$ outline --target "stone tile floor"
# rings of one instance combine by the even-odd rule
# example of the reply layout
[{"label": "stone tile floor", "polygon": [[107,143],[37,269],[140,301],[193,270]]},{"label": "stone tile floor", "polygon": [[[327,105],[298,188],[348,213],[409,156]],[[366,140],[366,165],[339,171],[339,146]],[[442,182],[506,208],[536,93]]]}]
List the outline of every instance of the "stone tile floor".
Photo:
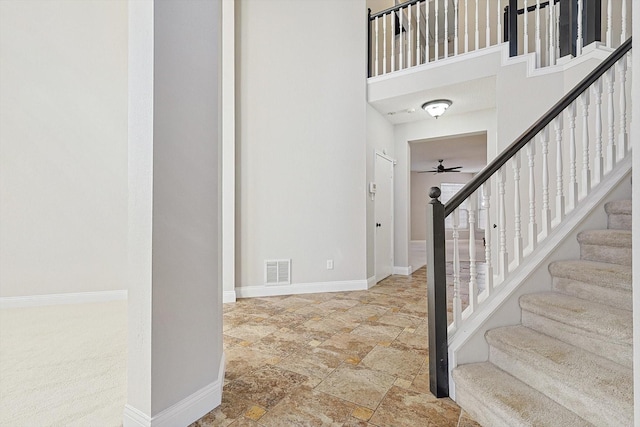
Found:
[{"label": "stone tile floor", "polygon": [[226,358],[226,373],[221,405],[190,427],[223,426],[241,427],[246,426],[281,427],[293,426],[396,427],[431,426],[478,427],[451,399],[436,399],[429,393],[426,284],[425,269],[421,268],[411,276],[391,276],[368,291],[329,293],[245,299],[224,306],[224,343]]}]

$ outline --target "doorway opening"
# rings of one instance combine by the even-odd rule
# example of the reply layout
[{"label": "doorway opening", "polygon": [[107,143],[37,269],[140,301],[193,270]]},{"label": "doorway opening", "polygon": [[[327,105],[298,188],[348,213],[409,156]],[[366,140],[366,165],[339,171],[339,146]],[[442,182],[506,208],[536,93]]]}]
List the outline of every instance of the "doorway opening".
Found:
[{"label": "doorway opening", "polygon": [[[436,186],[443,190],[440,200],[444,204],[466,183],[474,177],[487,163],[487,132],[482,132],[470,133],[412,141],[409,142],[410,154],[410,189],[409,193],[410,219],[409,262],[414,271],[426,265],[426,206],[429,201],[428,193],[430,188]],[[447,237],[452,233],[447,229]],[[442,171],[441,165],[448,171]]]}]

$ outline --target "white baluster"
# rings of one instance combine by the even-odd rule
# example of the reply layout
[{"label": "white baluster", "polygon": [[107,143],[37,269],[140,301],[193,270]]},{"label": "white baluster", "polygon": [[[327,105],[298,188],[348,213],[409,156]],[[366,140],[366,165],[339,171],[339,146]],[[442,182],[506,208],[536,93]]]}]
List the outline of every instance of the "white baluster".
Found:
[{"label": "white baluster", "polygon": [[407,47],[408,51],[407,56],[407,67],[411,67],[413,65],[412,56],[413,52],[412,47],[412,41],[413,37],[412,30],[412,6],[408,4],[407,11],[408,17],[406,35],[407,33]]},{"label": "white baluster", "polygon": [[572,102],[568,108],[569,128],[569,147],[570,151],[569,156],[570,157],[569,162],[570,177],[569,182],[569,199],[572,209],[576,207],[578,202],[578,187],[576,167],[576,134],[575,130],[576,108],[576,103]]},{"label": "white baluster", "polygon": [[485,222],[484,226],[485,236],[485,278],[487,295],[491,294],[493,290],[493,273],[492,260],[491,241],[492,243],[491,234],[491,224],[490,207],[491,185],[489,181],[487,181],[482,185],[483,197],[483,205],[485,212]]},{"label": "white baluster", "polygon": [[607,24],[606,37],[606,46],[608,47],[612,47],[612,6],[613,0],[607,0],[607,15],[606,20]]},{"label": "white baluster", "polygon": [[479,9],[478,0],[476,0],[475,3],[475,50],[479,50]]},{"label": "white baluster", "polygon": [[429,63],[430,59],[430,49],[429,28],[429,20],[430,14],[429,5],[429,1],[428,1],[426,2],[425,3],[425,63]]},{"label": "white baluster", "polygon": [[626,96],[626,83],[627,61],[627,57],[625,54],[618,63],[619,78],[620,84],[619,89],[620,93],[619,102],[620,127],[619,134],[618,150],[620,150],[619,158],[624,158],[629,150],[627,127],[627,117],[626,111],[627,107]]},{"label": "white baluster", "polygon": [[383,25],[383,74],[387,74],[387,19],[387,15],[383,15],[382,19]]},{"label": "white baluster", "polygon": [[601,182],[604,175],[604,165],[603,154],[602,139],[603,135],[602,128],[602,77],[594,83],[593,88],[595,100],[595,143],[594,176],[598,183]]},{"label": "white baluster", "polygon": [[535,24],[535,39],[536,61],[536,66],[538,69],[541,65],[541,38],[540,15],[541,11],[540,6],[540,0],[536,0]]},{"label": "white baluster", "polygon": [[608,117],[608,134],[607,157],[607,171],[611,171],[615,167],[617,160],[617,151],[615,137],[615,125],[614,102],[614,94],[615,72],[614,67],[610,67],[605,74],[607,83]]},{"label": "white baluster", "polygon": [[395,48],[396,40],[395,29],[394,20],[395,16],[398,16],[393,13],[389,15],[390,17],[392,29],[391,48],[391,70],[392,72],[396,70],[395,65],[396,67],[396,55]]},{"label": "white baluster", "polygon": [[490,8],[489,3],[488,1],[485,5],[486,11],[486,18],[485,39],[485,47],[489,47],[491,42],[490,37],[491,33],[490,26]]},{"label": "white baluster", "polygon": [[416,37],[416,51],[415,55],[416,61],[416,65],[420,65],[422,63],[421,56],[421,47],[420,24],[420,18],[421,14],[420,9],[420,2],[416,6],[416,25],[415,29]]},{"label": "white baluster", "polygon": [[452,221],[453,223],[453,298],[453,321],[456,328],[461,322],[461,315],[462,311],[460,293],[460,267],[459,244],[459,208],[454,209]]},{"label": "white baluster", "polygon": [[444,54],[444,58],[448,58],[449,54],[448,38],[448,8],[449,0],[445,0],[444,3],[444,37],[443,44]]},{"label": "white baluster", "polygon": [[549,132],[548,127],[546,127],[541,133],[542,157],[542,186],[543,184],[542,193],[542,226],[545,233],[545,237],[548,236],[551,230],[551,213],[549,199],[550,196],[549,191],[549,169],[548,160]]},{"label": "white baluster", "polygon": [[496,44],[500,44],[501,37],[503,37],[502,30],[502,15],[503,11],[501,3],[501,1],[499,0],[497,2],[496,0],[497,6],[497,31]]},{"label": "white baluster", "polygon": [[404,49],[405,51],[404,42],[404,36],[402,31],[404,24],[403,22],[404,18],[403,10],[399,9],[398,13],[399,23],[399,60],[398,69],[404,69]]},{"label": "white baluster", "polygon": [[549,23],[548,27],[549,31],[549,61],[548,65],[555,65],[556,61],[556,55],[555,57],[556,49],[556,38],[555,31],[556,27],[555,8],[552,4],[553,2],[551,1],[548,7],[549,11]]},{"label": "white baluster", "polygon": [[469,51],[469,45],[468,24],[468,0],[465,0],[465,29],[464,42],[465,50],[464,48],[465,53]]},{"label": "white baluster", "polygon": [[523,255],[521,225],[521,211],[520,188],[520,171],[521,165],[520,156],[520,152],[517,152],[513,158],[512,163],[514,178],[514,258],[516,267],[521,263]]},{"label": "white baluster", "polygon": [[532,251],[537,247],[537,227],[536,220],[535,185],[536,181],[535,176],[535,141],[533,140],[527,144],[527,150],[529,173],[529,235],[528,240]]},{"label": "white baluster", "polygon": [[434,60],[438,61],[439,57],[439,4],[440,0],[434,0],[434,5],[435,7],[434,12],[435,16],[434,31],[434,37],[435,41],[434,46]]},{"label": "white baluster", "polygon": [[590,102],[589,91],[587,90],[580,95],[580,101],[582,108],[582,140],[583,154],[582,177],[583,190],[582,193],[583,197],[587,195],[591,188],[591,178],[590,163],[589,146],[590,142],[589,135],[589,106]]},{"label": "white baluster", "polygon": [[556,41],[556,51],[555,55],[556,61],[560,58],[560,10],[560,3],[559,3],[554,6],[555,11],[554,11],[556,19],[554,25],[555,29]]},{"label": "white baluster", "polygon": [[454,55],[458,55],[458,51],[459,47],[458,48],[459,36],[459,26],[458,22],[459,16],[459,0],[455,0],[454,3]]},{"label": "white baluster", "polygon": [[545,17],[545,22],[547,30],[547,40],[545,40],[544,52],[545,58],[545,66],[551,65],[550,43],[551,45],[550,38],[551,34],[550,21],[550,7],[543,9],[546,10]]},{"label": "white baluster", "polygon": [[565,211],[565,201],[563,185],[563,175],[562,144],[563,122],[563,118],[562,113],[553,120],[556,139],[556,217],[558,221],[562,221],[564,219]]},{"label": "white baluster", "polygon": [[477,307],[478,299],[477,273],[476,262],[476,249],[475,234],[477,202],[477,194],[475,193],[470,196],[469,201],[468,222],[469,220],[469,252],[470,270],[469,293],[469,302],[470,312],[473,313]]},{"label": "white baluster", "polygon": [[524,54],[528,54],[529,50],[529,45],[528,24],[528,4],[527,0],[524,0],[524,4],[523,23]]},{"label": "white baluster", "polygon": [[583,44],[583,30],[582,25],[583,25],[582,21],[583,11],[583,0],[577,0],[577,13],[578,19],[577,28],[576,51],[576,56],[580,56],[582,52]]},{"label": "white baluster", "polygon": [[622,0],[622,18],[621,39],[621,43],[623,43],[627,38],[627,18],[628,20],[627,13],[627,0]]},{"label": "white baluster", "polygon": [[500,281],[504,281],[508,273],[508,254],[506,244],[506,208],[505,193],[506,175],[505,168],[504,166],[499,169],[498,174],[499,210],[499,273],[502,280]]},{"label": "white baluster", "polygon": [[374,22],[374,26],[375,48],[374,72],[373,74],[376,76],[379,74],[379,18],[376,18]]}]

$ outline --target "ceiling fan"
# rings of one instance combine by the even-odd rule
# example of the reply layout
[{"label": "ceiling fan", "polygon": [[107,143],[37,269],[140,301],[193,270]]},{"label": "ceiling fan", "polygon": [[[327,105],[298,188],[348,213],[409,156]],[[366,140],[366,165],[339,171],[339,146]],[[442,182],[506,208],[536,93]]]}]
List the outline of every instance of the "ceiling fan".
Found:
[{"label": "ceiling fan", "polygon": [[[448,168],[443,166],[443,159],[439,159],[438,161],[439,163],[437,167],[432,167],[434,174],[450,172],[460,172],[460,170],[457,170],[462,168],[462,166],[450,167]],[[417,173],[422,173],[431,172],[433,171],[420,171]]]}]

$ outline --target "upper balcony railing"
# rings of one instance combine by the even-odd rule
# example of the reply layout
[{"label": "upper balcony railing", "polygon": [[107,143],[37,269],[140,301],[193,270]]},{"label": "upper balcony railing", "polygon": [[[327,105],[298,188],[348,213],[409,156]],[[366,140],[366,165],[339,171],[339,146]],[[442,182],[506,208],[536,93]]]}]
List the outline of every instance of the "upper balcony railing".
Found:
[{"label": "upper balcony railing", "polygon": [[629,12],[630,1],[624,0],[411,0],[374,14],[369,9],[369,52],[368,75],[372,77],[442,60],[508,42],[510,56],[534,53],[537,67],[555,65],[558,59],[568,55],[577,56],[582,54],[583,47],[596,41],[605,43],[607,47],[616,48],[630,35]]}]

